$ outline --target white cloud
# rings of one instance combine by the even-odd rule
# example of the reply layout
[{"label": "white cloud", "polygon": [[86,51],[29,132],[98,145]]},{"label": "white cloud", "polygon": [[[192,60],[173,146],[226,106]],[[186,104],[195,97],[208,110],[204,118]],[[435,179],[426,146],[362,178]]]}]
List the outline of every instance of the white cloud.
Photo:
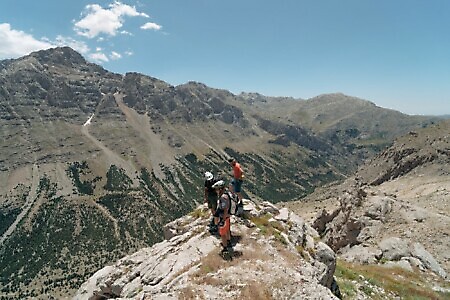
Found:
[{"label": "white cloud", "polygon": [[[39,40],[33,37],[33,36],[22,31],[12,29],[9,23],[0,23],[0,59],[21,57],[35,51],[61,46],[68,46],[89,58],[92,61],[98,63],[108,62],[111,60],[116,60],[122,58],[121,54],[115,51],[111,51],[110,55],[105,55],[103,47],[95,47],[95,52],[91,53],[91,49],[89,47],[84,41],[80,41],[69,37],[58,35],[55,40],[51,40],[48,38],[43,38]],[[124,53],[128,56],[134,54],[128,51]]]},{"label": "white cloud", "polygon": [[126,35],[133,36],[133,34],[127,31],[124,30],[120,32],[121,34]]},{"label": "white cloud", "polygon": [[124,53],[128,56],[131,56],[135,53],[131,51],[127,51]]},{"label": "white cloud", "polygon": [[116,1],[106,9],[97,4],[90,4],[85,7],[86,12],[84,17],[82,19],[75,23],[75,31],[80,35],[89,38],[93,38],[101,34],[105,34],[111,36],[115,36],[124,23],[124,16],[135,17],[139,17],[137,16],[148,18],[147,14],[138,12],[134,6],[133,7]]},{"label": "white cloud", "polygon": [[141,29],[148,30],[153,30],[157,31],[161,29],[162,27],[162,26],[155,23],[149,22],[146,23],[140,27]]},{"label": "white cloud", "polygon": [[103,53],[99,52],[95,52],[97,53],[93,53],[89,54],[89,58],[95,62],[99,62],[97,63],[104,62],[108,62],[109,60],[107,56]]},{"label": "white cloud", "polygon": [[110,57],[110,59],[115,60],[122,58],[122,55],[114,51],[112,51]]},{"label": "white cloud", "polygon": [[135,7],[134,6],[132,7],[128,5],[122,3],[118,1],[114,2],[116,3],[110,5],[111,9],[115,14],[120,15],[125,15],[134,17],[136,16],[140,16],[144,17],[149,18],[149,15],[142,13],[137,12]]},{"label": "white cloud", "polygon": [[9,58],[16,58],[21,56],[26,55],[34,51],[56,47],[52,43],[36,39],[33,36],[22,31],[12,29],[9,23],[0,23],[0,59]]}]

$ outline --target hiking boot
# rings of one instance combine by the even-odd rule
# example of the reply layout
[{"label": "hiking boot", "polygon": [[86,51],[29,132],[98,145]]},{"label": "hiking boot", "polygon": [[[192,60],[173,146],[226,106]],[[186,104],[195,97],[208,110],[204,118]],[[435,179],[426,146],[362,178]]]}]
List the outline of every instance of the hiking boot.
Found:
[{"label": "hiking boot", "polygon": [[220,254],[223,259],[226,260],[232,260],[233,256],[233,249],[231,247],[227,246],[228,247],[223,247],[223,248]]},{"label": "hiking boot", "polygon": [[209,231],[212,235],[213,233],[213,235],[218,233],[218,227],[215,225],[211,226],[210,225]]}]

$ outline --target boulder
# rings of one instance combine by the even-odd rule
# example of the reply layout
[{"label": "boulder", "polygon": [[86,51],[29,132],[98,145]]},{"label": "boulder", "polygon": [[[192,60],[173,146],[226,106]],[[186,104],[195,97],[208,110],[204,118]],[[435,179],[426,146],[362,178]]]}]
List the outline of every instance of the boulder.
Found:
[{"label": "boulder", "polygon": [[273,204],[267,201],[265,201],[260,204],[262,204],[262,208],[261,210],[262,214],[269,213],[273,214],[274,215],[279,214],[279,209]]},{"label": "boulder", "polygon": [[393,237],[382,240],[379,244],[380,249],[383,253],[383,257],[388,260],[399,260],[403,257],[407,257],[412,255],[409,254],[411,253],[407,242],[397,237]]},{"label": "boulder", "polygon": [[318,271],[316,275],[322,285],[326,287],[331,288],[334,279],[333,277],[336,267],[336,255],[334,251],[324,243],[320,242],[316,244],[314,255],[317,261],[314,265],[318,266]]},{"label": "boulder", "polygon": [[404,257],[400,260],[405,260],[413,267],[417,268],[422,271],[424,271],[426,270],[422,262],[418,259],[414,257]]},{"label": "boulder", "polygon": [[415,257],[421,261],[426,268],[432,271],[437,274],[441,277],[445,279],[447,278],[447,274],[445,271],[434,258],[421,244],[417,243],[415,243],[412,247],[411,253],[413,257]]},{"label": "boulder", "polygon": [[378,262],[382,255],[382,251],[378,248],[368,246],[360,245],[356,245],[351,247],[349,246],[341,249],[339,254],[341,258],[348,262],[354,263],[365,264],[374,264]]},{"label": "boulder", "polygon": [[287,208],[283,208],[279,210],[279,214],[277,215],[275,215],[275,219],[281,221],[285,222],[288,221],[289,217],[289,210]]},{"label": "boulder", "polygon": [[361,230],[358,235],[357,238],[357,242],[359,243],[363,243],[369,240],[370,240],[377,235],[382,227],[382,221],[374,219],[371,219],[367,217],[361,217],[360,219],[362,226],[361,225]]},{"label": "boulder", "polygon": [[391,198],[384,196],[374,196],[369,198],[365,205],[365,210],[364,215],[370,218],[375,220],[379,220],[384,222],[387,215],[392,209],[392,205],[393,201]]}]

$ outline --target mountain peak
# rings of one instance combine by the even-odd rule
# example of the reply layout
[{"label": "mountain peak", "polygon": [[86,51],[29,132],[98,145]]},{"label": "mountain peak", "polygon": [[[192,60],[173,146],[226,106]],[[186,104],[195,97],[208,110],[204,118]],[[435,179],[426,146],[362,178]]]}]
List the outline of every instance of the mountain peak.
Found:
[{"label": "mountain peak", "polygon": [[75,64],[87,64],[87,62],[81,54],[71,48],[66,46],[67,47],[60,47],[52,48],[31,53],[29,56],[35,58],[43,64],[50,64],[50,63],[72,67]]}]

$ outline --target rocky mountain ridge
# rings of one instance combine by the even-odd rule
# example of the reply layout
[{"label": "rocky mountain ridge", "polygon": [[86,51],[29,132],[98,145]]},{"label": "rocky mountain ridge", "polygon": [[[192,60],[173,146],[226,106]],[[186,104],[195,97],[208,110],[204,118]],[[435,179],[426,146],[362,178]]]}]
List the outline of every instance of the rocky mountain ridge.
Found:
[{"label": "rocky mountain ridge", "polygon": [[[0,143],[0,222],[0,290],[3,297],[24,299],[46,294],[59,298],[72,294],[86,278],[106,264],[163,239],[162,225],[189,212],[201,202],[203,171],[210,170],[228,179],[227,157],[236,157],[244,167],[246,174],[245,191],[251,199],[283,202],[304,197],[320,186],[349,176],[364,159],[371,157],[398,134],[426,126],[439,120],[432,117],[409,116],[367,105],[354,105],[355,109],[348,109],[352,103],[366,103],[343,95],[322,95],[320,99],[332,99],[319,110],[314,108],[315,100],[305,101],[297,99],[241,96],[193,82],[174,87],[158,79],[138,73],[115,74],[87,61],[72,49],[63,47],[33,53],[20,59],[0,61],[0,124],[2,128]],[[330,112],[348,102],[348,108],[335,115]],[[359,121],[368,117],[367,123]]]},{"label": "rocky mountain ridge", "polygon": [[[273,135],[272,140],[276,143],[281,140],[283,145],[294,143],[312,150],[329,149],[324,154],[335,156],[355,156],[367,157],[367,151],[373,153],[372,147],[384,146],[395,136],[406,132],[413,127],[425,126],[438,118],[409,116],[377,107],[363,100],[339,94],[324,95],[305,101],[287,98],[273,98],[261,96],[234,95],[227,91],[210,88],[200,83],[191,82],[175,87],[155,78],[136,73],[114,74],[94,64],[89,63],[79,54],[68,47],[36,52],[21,59],[2,61],[0,94],[2,98],[0,115],[6,138],[17,135],[22,136],[27,143],[12,140],[6,156],[10,159],[3,161],[3,169],[38,160],[49,161],[49,155],[58,160],[54,147],[36,147],[38,132],[29,127],[35,120],[39,124],[51,122],[45,127],[52,131],[56,145],[65,145],[74,135],[66,136],[51,127],[83,124],[93,115],[99,116],[102,123],[107,119],[125,122],[124,114],[114,100],[113,94],[119,91],[123,96],[123,104],[141,114],[146,114],[153,124],[152,129],[177,148],[188,143],[165,125],[192,124],[218,121],[239,129],[242,135],[249,138],[266,134]],[[26,153],[20,153],[18,147],[30,147]],[[80,153],[84,154],[86,150],[72,145]],[[59,154],[59,160],[68,159],[67,155]],[[338,150],[353,143],[352,149]],[[305,144],[298,136],[306,137]],[[365,120],[364,125],[360,123],[361,118]],[[11,147],[17,142],[17,147]]]},{"label": "rocky mountain ridge", "polygon": [[220,248],[220,239],[207,233],[208,211],[207,207],[200,207],[189,215],[176,220],[165,226],[166,240],[151,247],[142,249],[131,255],[123,258],[113,265],[101,269],[81,286],[74,299],[103,299],[108,298],[135,299],[193,299],[199,297],[203,299],[337,299],[329,290],[334,282],[333,275],[336,261],[334,252],[326,245],[317,241],[319,235],[299,217],[286,209],[280,210],[268,202],[260,203],[244,200],[245,218],[232,218],[232,233],[234,244],[234,255],[232,261],[225,261],[219,256]]}]

